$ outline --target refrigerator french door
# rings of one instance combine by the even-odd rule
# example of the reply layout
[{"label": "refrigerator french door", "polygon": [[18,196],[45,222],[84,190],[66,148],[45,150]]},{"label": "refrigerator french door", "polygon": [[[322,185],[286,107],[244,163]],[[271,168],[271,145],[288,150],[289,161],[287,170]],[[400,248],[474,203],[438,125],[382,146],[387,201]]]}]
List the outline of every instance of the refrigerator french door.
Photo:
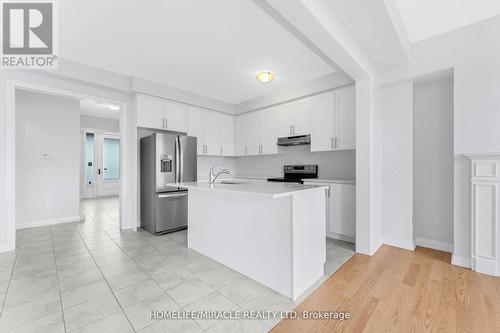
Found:
[{"label": "refrigerator french door", "polygon": [[140,176],[141,226],[145,229],[155,234],[160,234],[180,230],[187,227],[187,191],[177,187],[168,186],[169,183],[177,183],[197,181],[197,143],[196,138],[183,135],[173,134],[156,133],[146,137],[142,138],[140,142]]}]

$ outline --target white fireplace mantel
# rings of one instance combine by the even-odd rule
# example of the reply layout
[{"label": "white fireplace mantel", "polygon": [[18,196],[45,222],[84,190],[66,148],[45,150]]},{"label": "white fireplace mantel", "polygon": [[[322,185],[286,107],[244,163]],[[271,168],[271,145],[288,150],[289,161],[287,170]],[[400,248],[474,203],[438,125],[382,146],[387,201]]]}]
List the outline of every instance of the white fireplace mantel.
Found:
[{"label": "white fireplace mantel", "polygon": [[500,226],[498,213],[500,208],[500,153],[489,153],[465,154],[465,156],[471,160],[471,269],[478,272],[490,275],[500,276]]}]

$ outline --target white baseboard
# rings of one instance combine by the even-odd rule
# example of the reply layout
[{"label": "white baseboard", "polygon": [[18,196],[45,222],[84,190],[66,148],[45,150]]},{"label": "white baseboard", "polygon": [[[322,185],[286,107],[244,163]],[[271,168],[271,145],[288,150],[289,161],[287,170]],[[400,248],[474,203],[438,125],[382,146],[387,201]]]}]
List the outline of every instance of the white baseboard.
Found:
[{"label": "white baseboard", "polygon": [[77,222],[82,220],[82,216],[75,216],[71,217],[63,218],[47,220],[35,221],[32,222],[19,225],[16,225],[16,229],[22,229],[27,228],[44,226],[60,224],[62,223]]},{"label": "white baseboard", "polygon": [[453,265],[462,267],[467,268],[471,268],[471,259],[466,257],[457,256],[453,254],[452,257],[451,264]]},{"label": "white baseboard", "polygon": [[409,250],[414,251],[416,246],[414,241],[407,241],[399,239],[384,237],[383,239],[383,243],[387,245],[388,245],[405,249]]},{"label": "white baseboard", "polygon": [[13,245],[1,245],[0,248],[0,253],[9,252],[14,251],[15,250],[15,246]]},{"label": "white baseboard", "polygon": [[332,232],[327,232],[326,235],[326,237],[339,240],[348,242],[353,243],[355,243],[355,237],[343,234]]},{"label": "white baseboard", "polygon": [[415,245],[423,247],[433,249],[446,252],[453,252],[453,244],[449,243],[442,242],[430,239],[415,237]]}]

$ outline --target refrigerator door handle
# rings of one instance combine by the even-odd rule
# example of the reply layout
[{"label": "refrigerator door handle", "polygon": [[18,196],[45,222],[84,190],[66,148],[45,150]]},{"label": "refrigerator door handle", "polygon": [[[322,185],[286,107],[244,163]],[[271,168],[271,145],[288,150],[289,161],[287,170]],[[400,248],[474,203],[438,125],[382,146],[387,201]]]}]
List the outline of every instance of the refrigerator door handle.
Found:
[{"label": "refrigerator door handle", "polygon": [[176,183],[180,183],[180,139],[178,135],[175,140],[175,156],[176,160],[175,167],[175,179]]},{"label": "refrigerator door handle", "polygon": [[183,157],[184,159],[183,153],[182,140],[181,142],[180,136],[177,137],[179,144],[179,183],[182,183],[183,181],[183,174],[184,165]]},{"label": "refrigerator door handle", "polygon": [[184,193],[167,194],[162,194],[158,195],[159,200],[160,199],[169,198],[177,197],[186,196],[189,194],[186,192],[182,192]]}]

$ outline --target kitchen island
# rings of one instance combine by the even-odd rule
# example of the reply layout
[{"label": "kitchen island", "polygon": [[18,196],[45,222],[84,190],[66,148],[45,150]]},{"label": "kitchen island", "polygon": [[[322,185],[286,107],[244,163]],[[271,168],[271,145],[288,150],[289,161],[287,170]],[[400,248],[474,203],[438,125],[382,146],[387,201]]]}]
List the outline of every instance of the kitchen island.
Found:
[{"label": "kitchen island", "polygon": [[188,247],[225,265],[291,299],[296,299],[315,282],[323,276],[326,257],[325,230],[325,191],[327,186],[306,185],[286,183],[271,183],[259,181],[236,181],[231,184],[217,183],[211,185],[207,181],[168,185],[188,188]]}]

